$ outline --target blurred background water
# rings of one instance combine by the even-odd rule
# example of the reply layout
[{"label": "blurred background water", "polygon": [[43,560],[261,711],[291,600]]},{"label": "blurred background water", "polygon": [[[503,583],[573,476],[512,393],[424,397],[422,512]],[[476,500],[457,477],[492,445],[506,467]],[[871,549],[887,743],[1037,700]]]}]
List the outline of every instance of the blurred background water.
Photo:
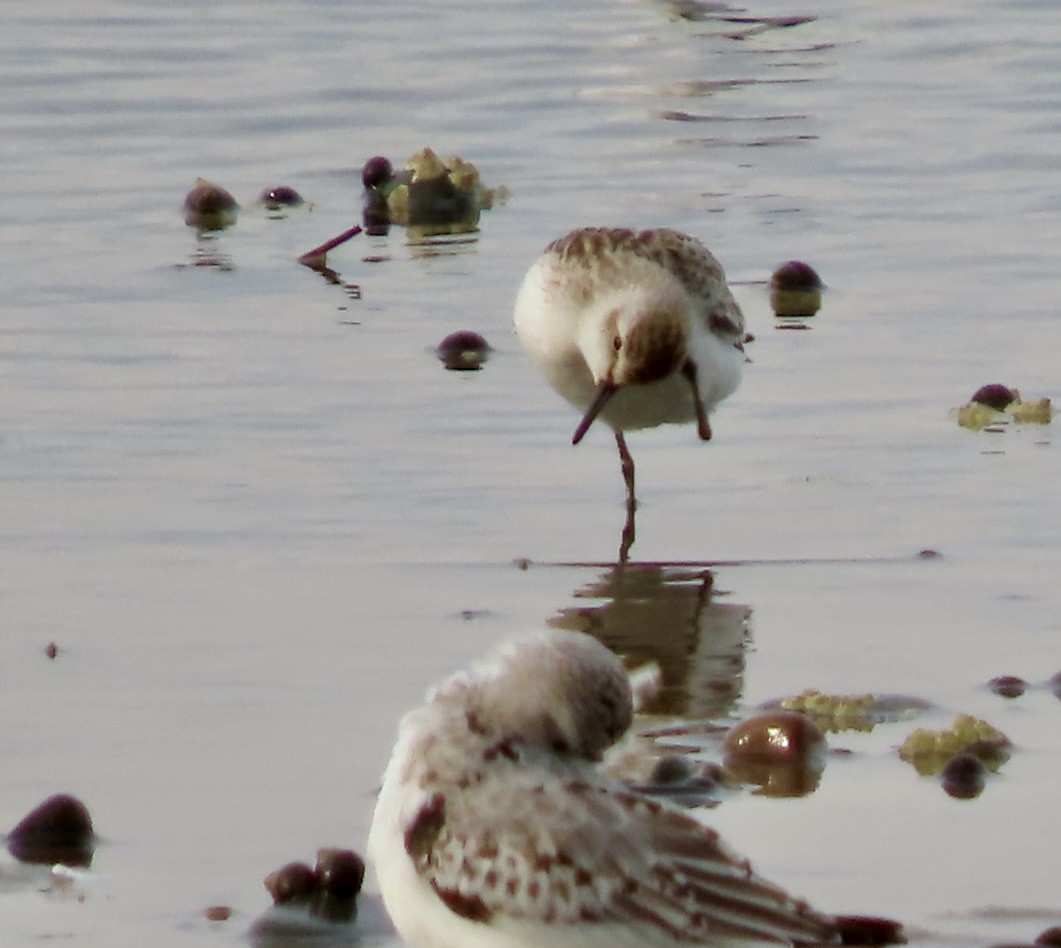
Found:
[{"label": "blurred background water", "polygon": [[[894,914],[928,935],[970,944],[1028,939],[1057,919],[1052,792],[1060,775],[1057,699],[1044,687],[1008,704],[983,686],[990,676],[1013,672],[1039,684],[1060,668],[1056,464],[1049,427],[1012,425],[998,434],[960,430],[950,412],[986,381],[1017,385],[1026,398],[1053,395],[1057,381],[1061,120],[1061,10],[1046,2],[664,4],[641,0],[557,2],[82,2],[7,0],[0,15],[0,170],[5,182],[0,248],[0,751],[5,777],[0,826],[58,789],[78,793],[92,810],[102,840],[81,900],[1,880],[3,944],[236,944],[268,902],[261,877],[328,844],[363,848],[377,782],[399,717],[433,683],[497,641],[595,603],[624,617],[627,647],[639,656],[703,653],[705,599],[682,597],[687,575],[649,566],[631,596],[613,581],[624,495],[612,440],[603,428],[572,449],[573,414],[536,375],[510,332],[511,301],[523,272],[547,241],[578,224],[671,225],[701,236],[725,265],[755,338],[743,386],[718,412],[709,446],[684,427],[632,435],[641,495],[635,561],[715,565],[710,602],[734,608],[747,628],[721,709],[730,716],[800,689],[915,693],[936,703],[932,727],[968,710],[1006,730],[1019,750],[977,801],[956,802],[894,757],[902,728],[832,738],[855,755],[828,766],[819,791],[797,801],[738,795],[708,817],[766,873],[826,909]],[[360,219],[360,164],[376,153],[400,161],[425,145],[470,159],[512,198],[483,215],[475,240],[412,243],[400,227],[383,237],[360,236],[329,255],[338,284],[295,263],[299,254]],[[807,331],[777,331],[764,289],[771,270],[793,256],[813,263],[829,288]],[[244,206],[235,228],[203,237],[184,225],[180,202],[199,174],[225,185]],[[497,351],[480,373],[446,373],[431,349],[458,328],[481,331]],[[254,201],[278,183],[298,188],[313,209],[272,220]],[[201,909],[222,902],[236,911],[229,922],[207,923]]]}]

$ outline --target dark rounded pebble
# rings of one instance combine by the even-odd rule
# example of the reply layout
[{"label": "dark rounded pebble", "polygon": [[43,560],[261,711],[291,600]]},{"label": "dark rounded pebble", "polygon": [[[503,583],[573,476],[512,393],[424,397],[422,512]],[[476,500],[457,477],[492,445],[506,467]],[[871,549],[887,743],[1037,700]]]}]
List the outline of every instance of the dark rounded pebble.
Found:
[{"label": "dark rounded pebble", "polygon": [[334,898],[354,898],[361,890],[365,872],[365,863],[359,855],[351,850],[330,848],[318,849],[316,871],[321,891]]},{"label": "dark rounded pebble", "polygon": [[667,754],[657,760],[649,777],[649,782],[657,784],[674,784],[686,782],[692,778],[694,771],[692,766],[686,757],[676,754]]},{"label": "dark rounded pebble", "polygon": [[992,692],[1003,697],[1010,698],[1017,698],[1024,694],[1028,684],[1025,680],[1017,676],[1003,675],[991,679],[988,684]]},{"label": "dark rounded pebble", "polygon": [[286,207],[297,207],[304,204],[304,200],[296,190],[287,186],[279,186],[261,192],[260,201],[265,207],[271,210],[276,210]]},{"label": "dark rounded pebble", "polygon": [[798,260],[790,260],[778,267],[771,276],[770,287],[782,290],[821,290],[823,285],[819,275],[809,264]]},{"label": "dark rounded pebble", "polygon": [[947,794],[957,799],[971,799],[980,796],[986,781],[986,768],[980,758],[972,753],[961,753],[952,758],[944,767],[941,773],[941,785]]},{"label": "dark rounded pebble", "polygon": [[997,411],[1002,411],[1017,398],[1017,393],[1012,389],[999,383],[991,383],[983,386],[977,390],[971,398],[972,402],[982,404]]},{"label": "dark rounded pebble", "polygon": [[450,333],[436,348],[436,354],[443,363],[446,369],[456,371],[474,371],[480,369],[492,350],[483,336],[471,330],[463,330]]},{"label": "dark rounded pebble", "polygon": [[228,920],[231,916],[233,911],[230,906],[220,905],[208,906],[204,911],[204,916],[211,921],[223,921]]},{"label": "dark rounded pebble", "polygon": [[221,230],[235,222],[239,207],[233,196],[222,187],[204,179],[199,179],[194,187],[189,191],[184,200],[185,219],[186,225],[198,227],[203,230]]},{"label": "dark rounded pebble", "polygon": [[15,858],[23,862],[37,864],[62,864],[85,867],[91,864],[95,840],[92,822],[88,809],[80,800],[68,794],[57,794],[47,799],[23,818],[9,834],[7,841],[9,850]]},{"label": "dark rounded pebble", "polygon": [[186,211],[199,215],[206,215],[219,214],[237,209],[238,205],[231,193],[220,186],[207,181],[201,181],[191,189],[185,197],[184,206]]},{"label": "dark rounded pebble", "polygon": [[836,916],[836,922],[842,945],[850,945],[865,946],[865,948],[906,943],[906,938],[901,923],[892,919],[869,916]]},{"label": "dark rounded pebble", "polygon": [[798,260],[792,260],[783,264],[775,270],[770,279],[769,287],[771,306],[778,317],[797,318],[814,316],[820,308],[823,284],[818,274],[810,265]]},{"label": "dark rounded pebble", "polygon": [[1036,937],[1035,945],[1052,946],[1056,946],[1056,948],[1061,948],[1061,926],[1056,926],[1045,930]]},{"label": "dark rounded pebble", "polygon": [[55,659],[59,652],[59,648],[55,642],[49,642],[44,650],[44,654],[50,659]]},{"label": "dark rounded pebble", "polygon": [[266,876],[264,884],[276,905],[307,900],[317,892],[319,882],[316,872],[304,863],[295,861],[287,864]]},{"label": "dark rounded pebble", "polygon": [[385,156],[374,156],[366,161],[362,168],[362,181],[365,188],[373,189],[385,184],[393,178],[393,165]]}]

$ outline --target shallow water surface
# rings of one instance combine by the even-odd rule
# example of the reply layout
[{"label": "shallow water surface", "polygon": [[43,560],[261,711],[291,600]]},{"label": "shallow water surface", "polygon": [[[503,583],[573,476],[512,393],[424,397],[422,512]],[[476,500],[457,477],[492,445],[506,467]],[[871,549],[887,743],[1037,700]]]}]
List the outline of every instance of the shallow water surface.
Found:
[{"label": "shallow water surface", "polygon": [[[767,875],[826,909],[882,913],[907,921],[915,941],[1024,942],[1061,918],[1053,877],[1052,791],[1061,775],[1058,701],[1043,683],[1060,669],[1056,467],[1051,426],[1009,426],[1001,434],[961,430],[950,413],[984,382],[1007,382],[1030,398],[1054,395],[1061,331],[1056,317],[1061,13],[1047,3],[757,3],[730,11],[636,0],[555,3],[119,2],[40,4],[9,0],[0,44],[0,167],[6,183],[0,357],[0,706],[5,783],[0,825],[12,826],[47,794],[66,789],[88,803],[101,838],[90,875],[67,886],[0,864],[0,941],[9,946],[59,939],[79,945],[238,945],[268,904],[264,874],[329,844],[363,849],[377,784],[401,712],[504,636],[550,623],[591,629],[634,662],[655,658],[669,677],[667,714],[728,721],[802,689],[918,695],[933,703],[922,719],[839,735],[817,791],[797,800],[734,792],[704,816]],[[536,375],[510,331],[511,300],[524,270],[551,237],[585,223],[680,227],[701,236],[725,265],[754,336],[743,387],[717,412],[708,446],[687,427],[632,434],[641,502],[631,568],[616,569],[624,496],[613,440],[602,427],[572,449],[575,415]],[[361,162],[376,153],[399,161],[425,145],[466,157],[513,195],[460,242],[360,236],[329,254],[332,281],[295,263],[298,255],[359,220]],[[894,754],[910,727],[944,727],[961,710],[989,719],[1017,749],[976,801],[954,801]],[[776,331],[764,284],[773,268],[794,256],[812,262],[828,285],[823,311],[802,331]],[[183,225],[180,202],[199,174],[224,184],[243,205],[236,227],[207,236]],[[481,331],[496,350],[481,373],[446,373],[431,349],[458,328]],[[254,199],[276,184],[296,186],[313,207],[272,220]],[[1016,701],[994,696],[984,682],[1009,672],[1035,685]],[[231,905],[228,922],[207,922],[204,907]]]}]

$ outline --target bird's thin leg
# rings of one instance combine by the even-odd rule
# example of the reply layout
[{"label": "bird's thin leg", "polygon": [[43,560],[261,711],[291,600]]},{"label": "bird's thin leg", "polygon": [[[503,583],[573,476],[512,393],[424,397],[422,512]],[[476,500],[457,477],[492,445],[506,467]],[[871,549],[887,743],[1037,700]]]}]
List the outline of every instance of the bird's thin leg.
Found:
[{"label": "bird's thin leg", "polygon": [[711,429],[708,421],[707,414],[700,396],[698,383],[696,363],[688,358],[680,370],[691,386],[696,415],[698,435],[701,439],[706,441],[711,439],[712,435]]},{"label": "bird's thin leg", "polygon": [[635,492],[635,477],[634,462],[625,441],[624,435],[621,430],[616,429],[614,433],[620,456],[622,474],[627,489],[626,508],[626,518],[623,529],[619,554],[619,562],[625,564],[628,559],[630,550],[635,538],[635,515],[637,504]]}]

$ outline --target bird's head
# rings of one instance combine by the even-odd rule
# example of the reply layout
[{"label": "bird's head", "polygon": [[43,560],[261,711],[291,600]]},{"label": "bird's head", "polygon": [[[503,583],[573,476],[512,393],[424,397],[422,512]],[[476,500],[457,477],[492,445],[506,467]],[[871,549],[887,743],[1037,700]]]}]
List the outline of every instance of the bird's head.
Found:
[{"label": "bird's head", "polygon": [[587,318],[583,323],[580,346],[596,385],[596,393],[573,437],[573,443],[578,443],[612,396],[622,388],[656,382],[684,368],[689,358],[689,325],[686,293],[672,281],[668,280],[648,284],[629,285],[601,299],[594,318]]}]

